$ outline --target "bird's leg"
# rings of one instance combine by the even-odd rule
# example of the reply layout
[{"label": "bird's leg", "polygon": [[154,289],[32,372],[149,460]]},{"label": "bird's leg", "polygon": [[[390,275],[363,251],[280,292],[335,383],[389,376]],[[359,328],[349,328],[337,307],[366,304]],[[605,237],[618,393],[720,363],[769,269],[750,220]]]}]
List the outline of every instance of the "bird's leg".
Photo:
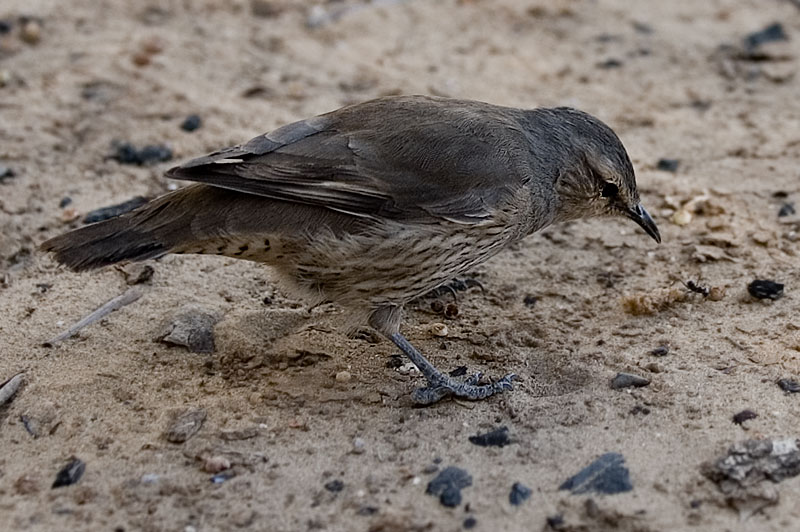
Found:
[{"label": "bird's leg", "polygon": [[504,391],[512,389],[512,381],[517,375],[509,374],[491,385],[478,385],[481,375],[480,373],[472,376],[462,383],[438,371],[401,333],[397,332],[388,336],[415,365],[421,372],[428,382],[428,386],[414,391],[412,398],[417,404],[432,404],[450,395],[469,400],[479,400]]}]

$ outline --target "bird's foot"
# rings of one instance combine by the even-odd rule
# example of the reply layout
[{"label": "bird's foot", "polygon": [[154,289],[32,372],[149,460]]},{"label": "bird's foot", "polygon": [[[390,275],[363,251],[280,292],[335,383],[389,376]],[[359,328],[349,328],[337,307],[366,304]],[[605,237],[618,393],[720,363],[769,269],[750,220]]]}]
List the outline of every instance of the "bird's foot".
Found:
[{"label": "bird's foot", "polygon": [[513,390],[512,380],[517,376],[512,373],[493,383],[485,385],[478,385],[483,373],[477,373],[462,382],[441,375],[442,379],[437,379],[438,383],[416,389],[411,396],[414,402],[421,405],[426,405],[434,403],[446,397],[451,396],[468,400],[480,400],[505,391]]},{"label": "bird's foot", "polygon": [[476,287],[480,288],[481,292],[485,294],[485,288],[481,282],[475,279],[469,278],[464,279],[456,278],[445,284],[438,286],[421,297],[426,298],[439,298],[445,295],[451,295],[454,302],[457,301],[457,292],[466,291],[471,288]]},{"label": "bird's foot", "polygon": [[446,397],[451,396],[469,400],[480,400],[505,391],[512,389],[512,382],[516,375],[510,374],[491,384],[479,385],[482,374],[478,373],[469,377],[463,381],[458,380],[439,371],[403,336],[399,332],[388,336],[418,368],[428,382],[428,386],[415,390],[412,397],[416,403],[426,405],[434,403]]}]

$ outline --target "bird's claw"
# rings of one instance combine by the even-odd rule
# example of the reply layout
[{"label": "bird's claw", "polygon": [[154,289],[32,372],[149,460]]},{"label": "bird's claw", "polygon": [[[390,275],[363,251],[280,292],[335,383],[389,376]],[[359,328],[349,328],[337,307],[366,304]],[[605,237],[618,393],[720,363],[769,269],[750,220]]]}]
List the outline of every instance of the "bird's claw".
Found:
[{"label": "bird's claw", "polygon": [[415,403],[422,405],[432,404],[446,397],[451,396],[468,400],[480,400],[499,393],[513,389],[513,381],[517,376],[512,373],[491,384],[483,385],[477,385],[483,374],[479,372],[470,376],[463,382],[447,379],[438,384],[416,389],[413,393],[412,398]]}]

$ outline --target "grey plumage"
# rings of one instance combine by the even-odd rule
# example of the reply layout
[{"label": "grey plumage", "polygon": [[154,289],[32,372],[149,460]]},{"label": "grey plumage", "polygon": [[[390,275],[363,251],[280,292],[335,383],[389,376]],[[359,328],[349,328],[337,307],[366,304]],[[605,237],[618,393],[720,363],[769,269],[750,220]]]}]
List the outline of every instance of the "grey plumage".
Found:
[{"label": "grey plumage", "polygon": [[475,400],[510,387],[511,375],[492,385],[478,386],[476,377],[462,384],[439,374],[399,333],[402,305],[461,274],[513,243],[554,222],[599,215],[625,216],[639,223],[655,240],[661,240],[656,227],[639,202],[633,169],[624,147],[610,128],[591,116],[570,108],[523,110],[470,101],[414,96],[381,98],[284,126],[243,144],[192,161],[168,171],[166,176],[197,183],[159,198],[129,214],[70,232],[45,242],[42,247],[72,269],[85,270],[125,260],[143,260],[169,253],[214,253],[259,261],[274,266],[283,279],[312,298],[337,302],[393,340],[422,369],[430,385],[414,395],[421,402],[430,402],[451,393]]}]

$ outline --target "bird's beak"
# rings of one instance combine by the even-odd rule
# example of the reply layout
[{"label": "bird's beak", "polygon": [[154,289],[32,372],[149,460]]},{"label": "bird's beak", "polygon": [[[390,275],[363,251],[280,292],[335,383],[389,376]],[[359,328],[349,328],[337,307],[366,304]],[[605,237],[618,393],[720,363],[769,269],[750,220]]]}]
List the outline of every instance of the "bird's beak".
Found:
[{"label": "bird's beak", "polygon": [[629,218],[635,222],[650,236],[659,244],[661,241],[660,233],[654,221],[644,207],[640,203],[633,208],[627,211],[626,214]]}]

